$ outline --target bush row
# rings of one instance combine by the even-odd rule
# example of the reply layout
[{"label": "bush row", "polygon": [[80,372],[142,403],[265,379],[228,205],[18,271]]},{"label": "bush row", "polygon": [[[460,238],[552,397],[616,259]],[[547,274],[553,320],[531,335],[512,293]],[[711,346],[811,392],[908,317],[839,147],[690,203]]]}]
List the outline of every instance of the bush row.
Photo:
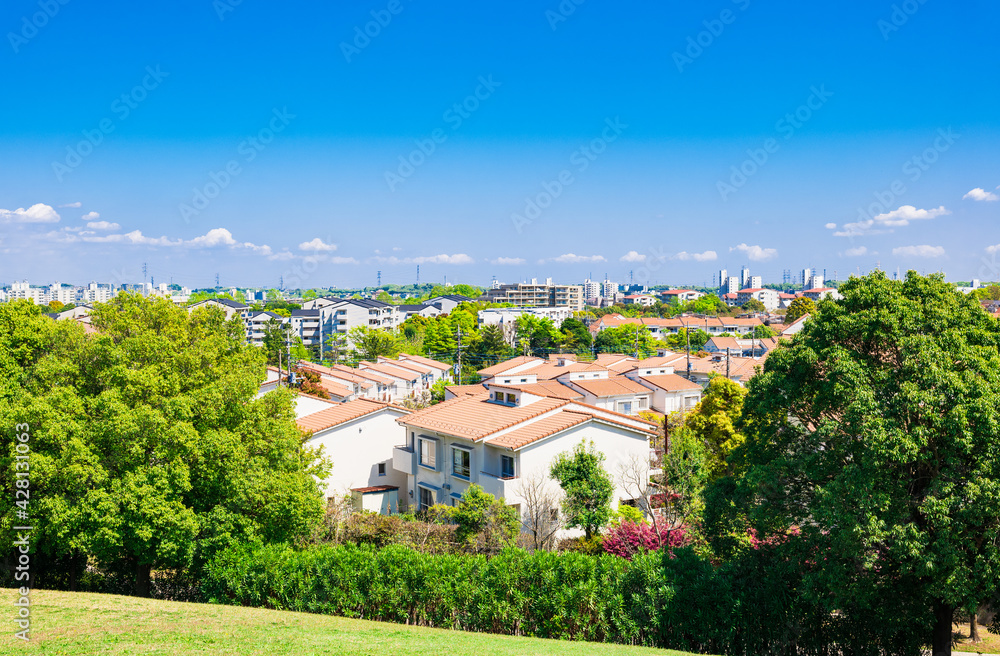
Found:
[{"label": "bush row", "polygon": [[491,633],[636,644],[721,654],[918,654],[920,645],[911,613],[905,623],[893,619],[894,608],[887,603],[883,609],[832,609],[810,600],[802,590],[803,561],[777,552],[788,546],[756,550],[718,569],[684,546],[670,554],[639,552],[630,560],[613,556],[506,549],[496,556],[423,554],[400,545],[321,545],[298,551],[287,547],[239,548],[224,552],[210,564],[201,588],[208,601]]}]

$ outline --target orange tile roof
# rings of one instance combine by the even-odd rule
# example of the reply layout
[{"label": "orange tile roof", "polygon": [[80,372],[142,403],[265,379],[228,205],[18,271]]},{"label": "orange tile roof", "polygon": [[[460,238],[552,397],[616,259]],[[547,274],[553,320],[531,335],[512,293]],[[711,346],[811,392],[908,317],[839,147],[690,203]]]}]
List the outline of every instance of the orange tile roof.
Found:
[{"label": "orange tile roof", "polygon": [[354,376],[359,382],[363,382],[368,384],[366,389],[372,387],[374,383],[379,383],[390,386],[395,385],[396,381],[394,379],[375,373],[352,368],[342,365],[334,365],[331,369],[335,376],[337,372],[344,374],[344,376]]},{"label": "orange tile roof", "polygon": [[421,375],[431,373],[433,370],[429,367],[416,362],[409,362],[387,358],[380,358],[377,364],[382,364],[417,373]]},{"label": "orange tile roof", "polygon": [[397,379],[411,381],[418,380],[421,374],[409,369],[404,369],[384,364],[363,361],[359,362],[359,372],[373,371]]},{"label": "orange tile roof", "polygon": [[503,373],[513,368],[529,362],[536,361],[542,362],[542,360],[533,356],[518,356],[513,358],[482,369],[477,372],[482,376],[488,377]]},{"label": "orange tile roof", "polygon": [[568,362],[561,366],[556,362],[544,362],[536,366],[516,373],[511,375],[521,375],[526,374],[535,375],[539,381],[544,380],[551,380],[566,373],[572,372],[589,371],[605,371],[606,368],[596,363]]},{"label": "orange tile roof", "polygon": [[347,398],[353,394],[353,390],[345,386],[325,378],[320,377],[320,381],[319,383],[322,388],[329,393],[340,398]]},{"label": "orange tile roof", "polygon": [[354,374],[352,369],[346,367],[347,371],[342,371],[339,365],[332,367],[327,367],[308,362],[300,362],[300,368],[317,373],[321,375],[321,377],[325,375],[358,384],[364,389],[369,389],[374,387],[374,383],[370,380],[365,379]]},{"label": "orange tile roof", "polygon": [[657,374],[659,375],[641,376],[640,380],[647,382],[652,385],[666,391],[671,392],[689,390],[701,390],[703,386],[679,375],[675,374]]},{"label": "orange tile roof", "polygon": [[445,389],[457,397],[468,396],[475,396],[488,395],[489,391],[479,383],[474,385],[451,385],[445,386]]},{"label": "orange tile roof", "polygon": [[419,363],[438,370],[445,371],[450,370],[453,366],[420,355],[400,354],[399,359],[403,361],[408,360]]},{"label": "orange tile roof", "polygon": [[408,416],[397,421],[411,427],[442,432],[476,441],[567,404],[569,401],[547,398],[538,400],[526,406],[507,406],[489,401],[487,397],[477,396],[465,396],[449,400],[415,412]]},{"label": "orange tile roof", "polygon": [[390,408],[403,413],[407,413],[411,411],[401,407],[366,399],[356,399],[347,403],[339,404],[312,414],[299,418],[296,422],[299,428],[305,431],[319,432],[376,412]]},{"label": "orange tile roof", "polygon": [[536,383],[524,383],[505,385],[492,385],[495,387],[518,390],[539,396],[570,400],[581,400],[585,397],[580,393],[566,385],[556,380],[544,380]]},{"label": "orange tile roof", "polygon": [[617,376],[606,379],[592,379],[571,381],[571,384],[582,389],[589,394],[601,398],[605,397],[644,394],[649,394],[650,390],[644,386],[624,376]]},{"label": "orange tile roof", "polygon": [[529,423],[489,440],[489,444],[513,450],[522,447],[572,427],[582,424],[592,419],[592,415],[571,411],[564,411]]}]

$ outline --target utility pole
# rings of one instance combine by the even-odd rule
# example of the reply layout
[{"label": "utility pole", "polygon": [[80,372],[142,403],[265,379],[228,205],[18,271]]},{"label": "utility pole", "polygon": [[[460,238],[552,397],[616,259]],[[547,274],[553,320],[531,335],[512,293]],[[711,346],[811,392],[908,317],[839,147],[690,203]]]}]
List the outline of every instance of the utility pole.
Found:
[{"label": "utility pole", "polygon": [[692,378],[692,368],[690,356],[690,332],[688,324],[685,323],[686,343],[686,351],[687,371],[688,379],[691,380]]},{"label": "utility pole", "polygon": [[286,331],[286,341],[288,369],[288,387],[290,387],[294,384],[294,380],[292,370],[292,364],[290,348],[291,344],[291,321],[289,321],[287,330]]},{"label": "utility pole", "polygon": [[462,346],[461,342],[462,334],[461,326],[459,326],[457,333],[457,354],[458,384],[461,385],[462,383],[462,369],[461,362],[462,350]]}]

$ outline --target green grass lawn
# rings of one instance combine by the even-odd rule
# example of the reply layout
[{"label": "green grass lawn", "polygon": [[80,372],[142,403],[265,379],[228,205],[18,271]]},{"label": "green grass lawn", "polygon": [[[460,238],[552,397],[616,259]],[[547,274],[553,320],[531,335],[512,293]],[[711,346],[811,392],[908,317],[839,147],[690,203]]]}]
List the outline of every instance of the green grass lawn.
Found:
[{"label": "green grass lawn", "polygon": [[11,619],[15,590],[4,588],[2,596],[5,635],[0,642],[0,654],[27,653],[52,654],[142,654],[170,655],[203,654],[271,654],[275,655],[326,654],[368,654],[380,656],[399,656],[415,654],[479,654],[491,656],[550,655],[631,655],[650,654],[682,656],[680,652],[605,644],[536,639],[415,627],[310,614],[226,606],[169,602],[111,595],[35,590],[32,594],[32,640],[28,643],[13,639],[15,628]]}]

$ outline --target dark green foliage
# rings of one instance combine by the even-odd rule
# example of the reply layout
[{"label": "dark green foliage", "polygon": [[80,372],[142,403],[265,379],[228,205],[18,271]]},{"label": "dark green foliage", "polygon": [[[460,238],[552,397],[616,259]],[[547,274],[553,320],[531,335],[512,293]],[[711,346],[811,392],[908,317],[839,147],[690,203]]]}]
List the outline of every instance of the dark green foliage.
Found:
[{"label": "dark green foliage", "polygon": [[210,566],[201,588],[208,601],[482,632],[645,645],[718,654],[824,656],[843,654],[917,655],[922,641],[914,633],[927,618],[907,600],[881,599],[882,612],[860,612],[851,604],[835,609],[802,600],[797,592],[803,584],[802,573],[815,566],[818,553],[800,540],[759,547],[717,569],[689,548],[675,549],[673,558],[666,553],[638,553],[631,561],[608,555],[593,556],[572,552],[526,552],[511,547],[492,557],[477,555],[429,555],[396,544],[380,549],[367,545],[318,546],[301,552],[282,546],[232,549],[220,555]]}]

